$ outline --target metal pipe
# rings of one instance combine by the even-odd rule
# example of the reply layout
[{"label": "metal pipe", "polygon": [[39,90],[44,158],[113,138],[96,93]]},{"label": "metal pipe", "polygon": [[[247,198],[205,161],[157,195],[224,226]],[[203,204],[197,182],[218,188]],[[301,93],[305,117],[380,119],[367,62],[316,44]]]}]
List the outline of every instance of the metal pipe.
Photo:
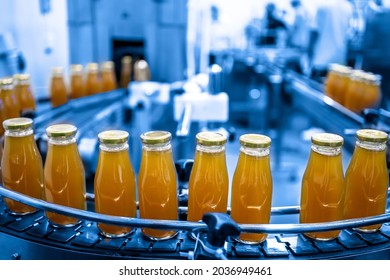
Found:
[{"label": "metal pipe", "polygon": [[[100,222],[117,225],[128,226],[140,228],[173,229],[190,231],[194,230],[201,231],[207,231],[208,227],[204,222],[193,222],[173,220],[158,220],[121,217],[101,214],[89,211],[76,209],[51,203],[38,199],[34,198],[0,187],[0,195],[43,210],[52,211],[57,213],[71,216],[96,222]],[[390,211],[385,214],[369,217],[354,219],[342,220],[333,222],[302,224],[239,224],[241,231],[245,232],[262,233],[299,233],[346,229],[378,224],[385,223],[390,221]],[[279,214],[284,213],[292,214],[300,208],[295,207],[281,207],[279,208],[272,208],[274,212]]]},{"label": "metal pipe", "polygon": [[189,135],[190,128],[191,124],[191,118],[192,106],[190,103],[186,103],[184,107],[177,127],[176,134],[177,137],[185,137]]}]

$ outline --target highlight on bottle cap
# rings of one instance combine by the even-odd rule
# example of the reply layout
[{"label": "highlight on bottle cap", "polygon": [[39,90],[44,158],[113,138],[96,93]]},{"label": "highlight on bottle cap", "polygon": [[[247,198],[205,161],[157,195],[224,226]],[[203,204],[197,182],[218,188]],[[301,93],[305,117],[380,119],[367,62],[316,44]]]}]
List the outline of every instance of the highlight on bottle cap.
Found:
[{"label": "highlight on bottle cap", "polygon": [[101,65],[101,69],[104,70],[109,71],[107,70],[112,70],[114,67],[114,62],[112,61],[104,61],[106,62],[102,62]]},{"label": "highlight on bottle cap", "polygon": [[388,139],[388,134],[384,132],[379,130],[367,129],[361,129],[356,132],[356,138],[362,141],[375,142],[386,142]]},{"label": "highlight on bottle cap", "polygon": [[10,85],[12,88],[13,84],[13,78],[11,77],[7,77],[0,79],[0,87],[4,88],[8,88]]},{"label": "highlight on bottle cap", "polygon": [[130,56],[123,56],[121,61],[122,63],[126,63],[130,64],[132,61],[132,57]]},{"label": "highlight on bottle cap", "polygon": [[147,144],[159,144],[166,143],[170,141],[172,137],[170,132],[166,131],[150,131],[145,133],[144,133],[140,136],[142,143]]},{"label": "highlight on bottle cap", "polygon": [[21,73],[23,74],[14,74],[13,76],[13,80],[15,85],[28,85],[30,82],[30,75],[26,73]]},{"label": "highlight on bottle cap", "polygon": [[96,63],[88,63],[86,69],[87,67],[87,71],[90,72],[97,72],[99,68],[99,65]]},{"label": "highlight on bottle cap", "polygon": [[32,119],[28,118],[24,118],[20,117],[22,118],[13,118],[3,121],[3,127],[7,130],[11,130],[26,129],[32,127],[33,121]]},{"label": "highlight on bottle cap", "polygon": [[100,132],[98,135],[99,142],[105,144],[122,144],[127,142],[129,135],[129,133],[125,131],[121,130],[108,130],[106,131]]},{"label": "highlight on bottle cap", "polygon": [[62,67],[53,67],[51,71],[53,76],[61,76],[63,74],[63,70]]},{"label": "highlight on bottle cap", "polygon": [[267,136],[258,134],[243,134],[245,135],[241,135],[239,139],[241,145],[246,147],[253,148],[266,148],[270,146],[271,144],[271,138]]},{"label": "highlight on bottle cap", "polygon": [[336,134],[328,133],[315,133],[311,138],[312,143],[316,145],[322,146],[333,147],[340,147],[343,145],[344,139],[340,136]]},{"label": "highlight on bottle cap", "polygon": [[56,124],[49,126],[46,130],[46,132],[49,137],[66,137],[73,136],[75,135],[77,131],[77,127],[73,125],[69,124]]},{"label": "highlight on bottle cap", "polygon": [[207,146],[213,146],[224,145],[227,141],[227,140],[226,136],[220,133],[216,132],[201,132],[196,135],[197,144],[198,143]]},{"label": "highlight on bottle cap", "polygon": [[83,70],[83,65],[79,64],[73,64],[70,66],[71,72],[72,73],[81,73]]}]

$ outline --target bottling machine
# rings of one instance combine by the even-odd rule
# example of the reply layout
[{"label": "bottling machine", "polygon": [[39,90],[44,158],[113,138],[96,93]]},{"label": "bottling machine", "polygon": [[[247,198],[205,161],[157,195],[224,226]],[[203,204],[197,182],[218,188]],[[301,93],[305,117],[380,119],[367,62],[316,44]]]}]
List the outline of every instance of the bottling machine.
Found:
[{"label": "bottling machine", "polygon": [[[175,96],[183,93],[176,84],[162,84],[146,82],[130,84],[128,89],[121,89],[72,100],[56,109],[41,103],[34,120],[34,130],[39,149],[44,158],[47,147],[47,141],[44,131],[48,125],[61,122],[72,123],[78,127],[77,139],[81,156],[85,167],[87,183],[87,210],[78,210],[31,198],[0,186],[0,198],[7,197],[32,206],[38,209],[35,213],[22,216],[12,215],[7,212],[4,203],[0,202],[0,259],[207,259],[256,259],[260,260],[275,259],[288,260],[311,259],[390,259],[390,213],[372,217],[326,223],[300,224],[287,217],[299,215],[299,207],[295,205],[276,205],[272,207],[271,219],[281,218],[282,222],[258,225],[250,224],[237,224],[229,217],[229,208],[227,213],[206,213],[200,222],[186,222],[187,204],[187,186],[193,162],[192,154],[191,130],[200,128],[192,125],[186,136],[175,137],[177,129],[186,118],[179,117],[174,121],[172,102]],[[107,128],[125,129],[130,132],[130,152],[137,172],[139,156],[139,132],[157,128],[171,131],[174,136],[172,143],[179,182],[179,216],[177,221],[155,220],[109,216],[94,212],[93,178],[97,161],[98,143],[96,137],[97,133]],[[278,102],[276,116],[286,109],[278,100],[282,99],[281,94],[289,96],[293,105],[325,129],[344,135],[346,147],[350,149],[354,146],[354,132],[361,127],[375,127],[389,132],[389,113],[383,110],[367,110],[362,116],[352,113],[324,95],[322,85],[292,71],[271,68],[265,71],[270,87],[268,102]],[[49,223],[43,213],[47,210],[80,218],[83,222],[72,228],[56,228]],[[101,235],[97,227],[98,222],[129,226],[134,229],[129,236],[118,238],[107,238]],[[145,227],[160,229],[174,229],[179,232],[174,238],[162,241],[153,241],[144,237],[140,231]],[[265,242],[256,245],[240,244],[233,238],[241,232],[256,232],[269,233]],[[306,238],[302,233],[310,231],[321,231],[341,229],[338,239],[328,241],[316,241]],[[379,231],[372,233],[356,232],[355,227],[383,223]],[[230,143],[234,144],[237,132],[227,127]],[[266,117],[273,118],[276,113],[269,109]],[[276,161],[283,157],[283,149],[279,155],[275,155]],[[283,124],[276,124],[276,132],[283,128]],[[276,148],[281,147],[276,140]],[[182,144],[187,147],[179,150]]]}]

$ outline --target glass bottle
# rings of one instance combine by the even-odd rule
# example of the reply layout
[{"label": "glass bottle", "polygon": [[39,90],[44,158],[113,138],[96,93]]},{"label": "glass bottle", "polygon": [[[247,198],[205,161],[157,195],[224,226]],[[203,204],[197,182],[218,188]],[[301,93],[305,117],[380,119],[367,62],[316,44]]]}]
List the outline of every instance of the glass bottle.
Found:
[{"label": "glass bottle", "polygon": [[[388,139],[388,135],[384,132],[377,130],[367,129],[357,130],[355,148],[350,162],[346,172],[346,189],[344,215],[344,219],[359,218],[384,214],[385,212],[387,200],[387,193],[389,178],[386,162],[386,143]],[[381,225],[380,224],[358,228],[359,231],[368,232],[372,232],[378,230]]]},{"label": "glass bottle", "polygon": [[330,64],[330,66],[326,77],[325,84],[325,94],[329,97],[333,99],[334,99],[336,90],[335,90],[338,78],[338,72],[339,64]]},{"label": "glass bottle", "polygon": [[145,60],[141,59],[137,61],[136,61],[134,65],[134,80],[137,81],[149,81],[151,78],[151,76],[148,63]]},{"label": "glass bottle", "polygon": [[[2,161],[2,177],[4,187],[17,192],[39,199],[43,199],[43,184],[44,184],[42,159],[37,147],[34,136],[32,127],[33,123],[32,119],[26,118],[12,118],[4,121],[3,124],[5,131],[4,147]],[[34,207],[6,198],[4,198],[6,206],[11,213],[18,214],[27,214],[37,211]]]},{"label": "glass bottle", "polygon": [[[138,189],[140,217],[148,219],[178,220],[177,177],[176,170],[174,164],[171,145],[171,134],[166,131],[149,131],[141,135],[142,147],[142,153],[141,164],[138,179]],[[160,230],[148,228],[143,228],[143,234],[154,240],[168,239],[173,237],[178,233],[174,230]]]},{"label": "glass bottle", "polygon": [[101,92],[101,86],[100,81],[98,64],[96,63],[89,63],[88,65],[87,63],[86,83],[86,95],[92,95]]},{"label": "glass bottle", "polygon": [[[267,136],[256,134],[245,134],[240,137],[240,152],[236,168],[233,176],[231,202],[231,218],[238,223],[247,224],[265,224],[269,223],[270,219],[272,195],[272,178],[270,164],[270,151],[271,139]],[[267,234],[255,233],[242,233],[239,237],[239,241],[252,244],[259,243],[266,239]]]},{"label": "glass bottle", "polygon": [[[342,163],[342,151],[343,139],[341,136],[329,133],[319,133],[313,135],[311,139],[312,144],[309,159],[302,179],[302,183],[300,207],[300,223],[316,223],[336,221],[343,219],[343,205],[345,184]],[[340,230],[322,232],[310,232],[304,234],[308,237],[319,240],[330,240],[338,237]]]},{"label": "glass bottle", "polygon": [[[68,124],[57,124],[47,127],[46,133],[48,137],[48,149],[44,167],[45,189],[45,196],[47,201],[53,203],[78,209],[86,210],[85,193],[85,176],[83,164],[79,154],[78,148],[75,136],[77,131],[75,126]],[[46,216],[53,226],[61,226],[65,227],[72,226],[80,222],[77,218],[51,212],[46,212]]]},{"label": "glass bottle", "polygon": [[4,107],[4,117],[5,119],[16,118],[20,116],[20,105],[19,100],[14,89],[14,82],[12,78],[3,78],[0,83],[1,95]]},{"label": "glass bottle", "polygon": [[364,83],[363,83],[365,72],[361,70],[353,70],[351,73],[350,77],[350,81],[346,91],[345,101],[344,102],[344,106],[353,112],[357,113],[361,113],[361,108],[359,104],[362,97],[365,94],[364,89]]},{"label": "glass bottle", "polygon": [[226,162],[225,147],[227,139],[223,134],[212,132],[201,132],[196,135],[197,142],[193,167],[190,176],[188,194],[188,212],[187,221],[198,221],[202,219],[203,215],[207,212],[216,212],[227,213],[227,205],[229,181]]},{"label": "glass bottle", "polygon": [[[6,119],[4,102],[3,102],[1,86],[2,82],[0,78],[0,123],[2,124],[5,119]],[[3,125],[0,125],[0,139],[4,134],[4,129]]]},{"label": "glass bottle", "polygon": [[50,95],[52,107],[57,107],[63,105],[68,102],[67,90],[65,82],[63,73],[63,69],[60,67],[54,67],[53,69],[52,67],[50,86]]},{"label": "glass bottle", "polygon": [[81,64],[73,64],[75,65],[71,65],[70,72],[70,99],[74,99],[82,97],[86,95],[85,90],[83,67]]},{"label": "glass bottle", "polygon": [[[100,147],[97,167],[94,181],[95,199],[95,211],[99,213],[117,216],[130,217],[136,217],[136,179],[132,164],[130,160],[128,143],[127,143],[129,135],[126,131],[116,130],[110,130],[99,133],[98,138],[100,143]],[[108,237],[117,237],[124,236],[131,232],[132,228],[99,223],[98,226],[102,234]]]},{"label": "glass bottle", "polygon": [[121,88],[127,88],[131,80],[132,72],[132,57],[130,56],[124,56],[121,61],[121,67],[120,84]]},{"label": "glass bottle", "polygon": [[102,63],[101,68],[101,78],[102,90],[103,92],[107,91],[111,91],[117,88],[115,71],[114,64],[112,61],[107,61]]},{"label": "glass bottle", "polygon": [[380,106],[382,95],[380,87],[381,83],[381,77],[380,75],[376,75],[372,73],[366,73],[363,77],[363,85],[364,89],[363,90],[364,94],[362,95],[361,100],[359,103],[359,111],[363,111],[366,108],[377,108]]},{"label": "glass bottle", "polygon": [[28,74],[16,74],[18,75],[14,75],[14,77],[15,91],[19,101],[22,113],[28,111],[33,111],[33,113],[36,109],[36,104],[34,96],[32,90],[30,82],[30,75]]}]

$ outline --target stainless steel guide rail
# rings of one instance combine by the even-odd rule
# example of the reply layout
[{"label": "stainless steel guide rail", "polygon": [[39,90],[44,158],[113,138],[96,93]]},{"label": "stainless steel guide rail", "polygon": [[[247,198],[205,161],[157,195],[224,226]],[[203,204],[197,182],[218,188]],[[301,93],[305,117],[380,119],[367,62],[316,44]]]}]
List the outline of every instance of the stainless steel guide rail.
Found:
[{"label": "stainless steel guide rail", "polygon": [[[119,217],[100,214],[94,212],[75,209],[51,203],[37,199],[0,187],[0,196],[9,198],[29,205],[41,210],[35,213],[21,216],[9,214],[4,207],[0,207],[0,241],[3,232],[14,242],[18,240],[24,243],[29,242],[40,244],[39,254],[35,255],[30,248],[28,253],[21,253],[22,257],[44,259],[56,258],[60,255],[51,251],[56,250],[64,251],[71,256],[65,258],[115,258],[163,258],[188,259],[195,248],[195,241],[190,236],[190,232],[202,232],[207,236],[209,227],[203,222],[190,222],[182,220],[159,220]],[[327,223],[299,224],[239,224],[241,232],[269,233],[266,241],[259,245],[250,245],[238,243],[232,239],[227,238],[227,259],[244,259],[251,258],[266,259],[270,258],[293,259],[328,259],[351,258],[386,259],[390,257],[390,213],[361,219],[353,219]],[[79,218],[83,221],[78,226],[70,228],[54,228],[47,221],[43,211],[50,211]],[[135,229],[128,237],[111,239],[101,236],[96,226],[99,222],[116,225],[129,226]],[[160,229],[175,229],[180,232],[174,239],[163,241],[152,241],[143,237],[140,229],[146,227]],[[305,238],[301,233],[308,232],[332,230],[341,229],[340,238],[330,241],[314,241]],[[286,215],[299,213],[299,206],[272,208],[272,215]],[[355,232],[352,228],[369,225],[383,223],[381,230],[375,233],[363,233]],[[181,207],[179,211],[186,211],[186,207]],[[89,194],[90,200],[94,196]],[[42,255],[46,251],[51,253]]]}]

